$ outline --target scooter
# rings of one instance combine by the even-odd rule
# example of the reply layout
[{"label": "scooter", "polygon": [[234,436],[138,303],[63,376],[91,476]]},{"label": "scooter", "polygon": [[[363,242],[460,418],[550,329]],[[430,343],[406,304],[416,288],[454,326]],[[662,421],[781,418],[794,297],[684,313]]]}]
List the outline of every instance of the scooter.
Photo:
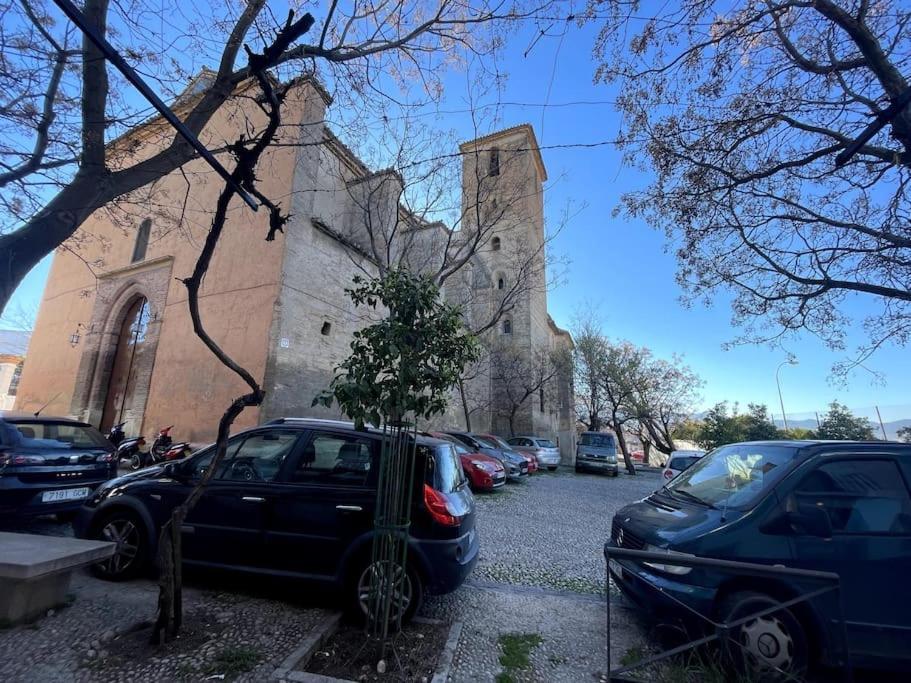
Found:
[{"label": "scooter", "polygon": [[137,436],[121,440],[115,451],[115,459],[118,463],[124,460],[128,461],[132,464],[134,458],[141,453],[141,448],[147,444],[143,436]]},{"label": "scooter", "polygon": [[[174,444],[169,431],[174,427],[171,425],[160,430],[149,451],[145,452],[138,451],[131,455],[130,462],[130,470],[135,470],[172,459],[178,459],[178,453],[184,455],[189,452],[189,445],[185,443]],[[177,448],[181,445],[185,448]],[[172,454],[169,459],[168,454]]]},{"label": "scooter", "polygon": [[116,449],[125,438],[125,434],[123,428],[125,421],[112,426],[109,431],[107,438],[112,445],[113,445]]}]

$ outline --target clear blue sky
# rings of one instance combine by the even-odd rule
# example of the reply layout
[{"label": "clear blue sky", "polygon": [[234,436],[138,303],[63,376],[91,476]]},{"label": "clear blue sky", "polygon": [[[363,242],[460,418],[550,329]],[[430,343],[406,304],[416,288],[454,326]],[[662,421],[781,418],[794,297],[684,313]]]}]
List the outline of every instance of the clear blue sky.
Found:
[{"label": "clear blue sky", "polygon": [[[703,408],[721,400],[767,403],[776,415],[780,412],[774,371],[786,354],[756,345],[724,351],[721,346],[738,334],[730,325],[730,310],[722,293],[710,307],[686,308],[679,303],[680,290],[674,279],[676,264],[663,235],[639,221],[611,217],[622,193],[644,185],[649,178],[621,165],[620,155],[610,144],[593,148],[544,149],[543,155],[550,177],[556,180],[546,195],[548,213],[554,220],[568,199],[588,205],[554,242],[554,249],[571,260],[565,282],[550,294],[550,310],[558,325],[569,326],[576,310],[587,301],[597,306],[608,335],[650,347],[659,357],[680,353],[705,381]],[[535,127],[542,147],[613,140],[621,121],[611,104],[565,104],[612,100],[616,94],[610,87],[592,85],[591,29],[571,29],[564,39],[542,38],[527,57],[522,55],[531,42],[532,33],[511,37],[508,53],[500,68],[509,75],[503,102],[534,103],[538,106],[504,106],[501,114],[504,127],[527,121]],[[885,386],[873,385],[867,373],[855,374],[844,388],[829,383],[831,366],[845,354],[828,350],[820,341],[807,335],[786,345],[799,361],[799,366],[782,368],[781,381],[787,413],[813,414],[834,398],[866,414],[878,403],[886,420],[911,417],[911,369],[907,350],[886,347],[867,364],[887,376]],[[47,259],[31,273],[13,298],[27,304],[39,301],[49,266]],[[464,109],[464,79],[453,77],[443,108]],[[453,115],[446,118],[445,124],[472,136],[470,123]],[[849,351],[864,339],[859,325],[848,336]],[[862,299],[854,305],[862,312]]]}]

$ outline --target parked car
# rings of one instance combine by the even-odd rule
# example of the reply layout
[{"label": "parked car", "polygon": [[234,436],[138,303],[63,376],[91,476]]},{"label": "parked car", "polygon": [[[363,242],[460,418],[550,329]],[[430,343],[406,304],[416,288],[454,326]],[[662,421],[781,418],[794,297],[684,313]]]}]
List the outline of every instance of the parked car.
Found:
[{"label": "parked car", "polygon": [[513,451],[505,451],[472,433],[457,431],[446,431],[445,433],[454,437],[476,452],[480,452],[495,458],[503,464],[507,472],[507,479],[514,482],[527,475],[527,460]]},{"label": "parked car", "polygon": [[79,508],[98,486],[116,475],[116,463],[113,457],[114,447],[98,430],[88,424],[65,418],[38,416],[28,413],[2,412],[0,416],[0,515],[34,515],[55,514],[66,517]]},{"label": "parked car", "polygon": [[545,467],[550,471],[555,471],[560,462],[560,456],[559,449],[549,439],[533,436],[519,436],[507,440],[507,443],[515,449],[521,452],[527,453],[535,457],[539,466]]},{"label": "parked car", "polygon": [[[815,658],[828,666],[843,667],[842,647],[847,644],[853,666],[911,669],[911,592],[904,589],[911,571],[911,445],[883,442],[778,441],[731,444],[712,451],[651,496],[621,509],[614,517],[608,546],[665,552],[667,561],[653,564],[613,559],[609,570],[619,588],[650,612],[686,621],[692,609],[717,620],[743,619],[822,585],[783,576],[754,577],[674,564],[674,557],[696,556],[832,572],[840,577],[840,592],[783,608],[734,627],[730,634],[745,650],[747,660],[767,670],[771,666],[800,674]],[[844,606],[844,632],[840,622],[839,601]]]},{"label": "parked car", "polygon": [[575,468],[576,472],[589,471],[603,472],[615,477],[619,474],[616,443],[614,435],[609,433],[587,431],[582,433],[577,444]]},{"label": "parked car", "polygon": [[474,452],[467,446],[451,435],[439,432],[429,432],[427,436],[444,440],[451,443],[459,456],[463,469],[469,481],[473,491],[489,491],[502,486],[506,484],[506,470],[503,464],[497,459],[479,452]]},{"label": "parked car", "polygon": [[665,483],[669,481],[694,464],[705,455],[705,451],[695,450],[674,450],[671,454],[665,467],[662,473],[662,478]]},{"label": "parked car", "polygon": [[[367,606],[378,467],[384,433],[376,429],[356,430],[347,422],[283,418],[235,435],[229,440],[228,454],[184,524],[183,558],[186,564],[313,579],[338,587],[350,612],[365,615]],[[450,442],[418,436],[417,463],[405,586],[405,620],[415,613],[425,592],[446,593],[456,589],[470,572],[478,557],[479,540],[475,525],[475,504],[457,456]],[[181,461],[154,466],[112,480],[100,487],[82,508],[74,526],[78,537],[117,541],[114,558],[94,568],[101,577],[119,581],[140,574],[153,563],[159,532],[175,507],[182,502],[209,466],[215,451],[212,445]]]},{"label": "parked car", "polygon": [[533,455],[519,450],[510,445],[506,440],[491,434],[478,434],[479,438],[490,443],[494,446],[504,451],[515,453],[526,460],[528,471],[528,475],[538,471],[538,465],[537,460]]}]

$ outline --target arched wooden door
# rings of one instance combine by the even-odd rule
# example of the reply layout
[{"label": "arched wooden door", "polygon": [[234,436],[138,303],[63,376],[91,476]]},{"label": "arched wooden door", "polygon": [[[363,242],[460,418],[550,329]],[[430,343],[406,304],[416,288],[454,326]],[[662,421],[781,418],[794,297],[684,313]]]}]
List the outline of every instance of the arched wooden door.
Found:
[{"label": "arched wooden door", "polygon": [[[150,316],[148,301],[143,297],[137,297],[129,306],[120,328],[100,425],[100,429],[105,433],[113,425],[124,421],[128,421],[136,414],[142,410],[143,406],[134,404],[139,394],[144,392],[137,392],[137,380],[138,370],[143,364],[143,356],[154,351],[147,346],[146,337]],[[127,425],[127,435],[139,429],[141,425]]]}]

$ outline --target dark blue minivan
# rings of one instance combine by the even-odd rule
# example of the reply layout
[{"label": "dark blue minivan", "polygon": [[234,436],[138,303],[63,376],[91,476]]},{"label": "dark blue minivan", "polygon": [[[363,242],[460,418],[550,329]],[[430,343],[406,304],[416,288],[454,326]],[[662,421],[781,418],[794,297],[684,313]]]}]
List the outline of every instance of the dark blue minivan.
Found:
[{"label": "dark blue minivan", "polygon": [[[666,564],[610,560],[611,577],[627,596],[653,613],[686,621],[686,611],[662,592],[715,619],[737,619],[820,587],[803,579],[763,579],[674,564],[673,559],[680,554],[832,572],[840,575],[848,651],[853,666],[910,669],[911,661],[911,444],[878,442],[775,441],[732,444],[716,449],[655,493],[620,510],[614,517],[608,546],[668,553]],[[800,671],[813,662],[842,667],[844,646],[837,593],[829,593],[741,625],[733,634],[754,665]]]}]

